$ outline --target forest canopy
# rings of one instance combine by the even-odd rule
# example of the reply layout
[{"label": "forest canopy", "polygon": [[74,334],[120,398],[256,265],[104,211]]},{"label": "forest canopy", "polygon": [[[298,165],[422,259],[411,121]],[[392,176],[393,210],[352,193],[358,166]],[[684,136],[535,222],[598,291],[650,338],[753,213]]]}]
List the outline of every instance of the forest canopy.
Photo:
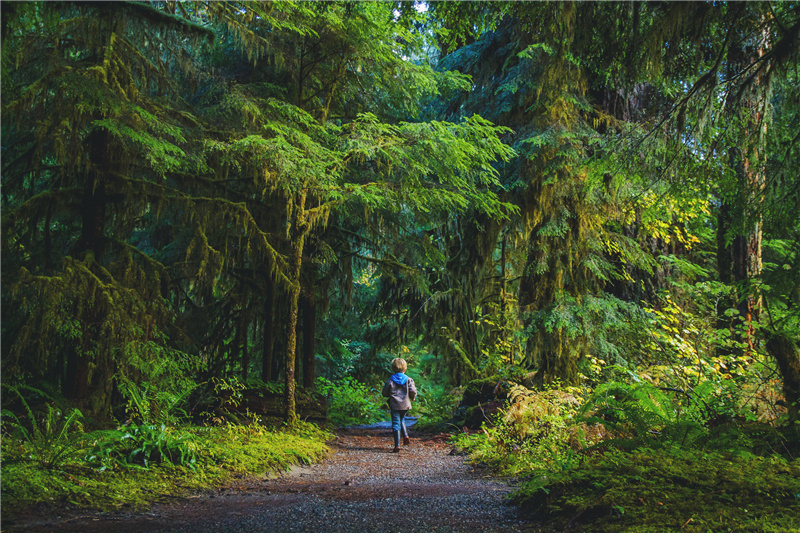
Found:
[{"label": "forest canopy", "polygon": [[2,360],[4,385],[35,385],[102,419],[122,418],[134,386],[179,394],[219,378],[282,384],[286,419],[296,419],[296,387],[312,390],[318,377],[373,379],[396,353],[425,353],[431,380],[453,387],[498,373],[525,375],[529,386],[595,384],[621,372],[644,372],[656,383],[686,391],[708,380],[746,382],[756,366],[781,378],[747,386],[772,390],[767,412],[796,419],[800,397],[800,216],[798,165],[798,7],[796,3],[393,2],[66,2],[3,2],[2,7]]}]

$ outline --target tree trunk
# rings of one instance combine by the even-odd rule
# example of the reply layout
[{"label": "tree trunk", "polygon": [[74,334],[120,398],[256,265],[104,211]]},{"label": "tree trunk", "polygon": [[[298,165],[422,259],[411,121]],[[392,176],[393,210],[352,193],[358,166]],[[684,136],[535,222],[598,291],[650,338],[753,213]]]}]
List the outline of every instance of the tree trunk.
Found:
[{"label": "tree trunk", "polygon": [[509,343],[507,343],[509,329],[508,318],[506,266],[507,266],[506,250],[507,242],[507,234],[504,234],[501,242],[500,269],[500,301],[501,325],[502,329],[501,334],[501,339],[504,345],[509,346],[508,355],[510,366],[514,365],[514,355]]},{"label": "tree trunk", "polygon": [[[727,243],[728,233],[732,222],[731,207],[727,202],[723,201],[720,207],[717,217],[717,264],[719,280],[725,284],[731,284],[733,280],[733,254],[732,247]],[[723,295],[717,306],[717,328],[721,330],[732,330],[734,324],[731,317],[726,315],[726,311],[734,307],[736,301],[729,295]],[[718,356],[730,355],[735,351],[726,346],[718,346],[717,351]]]},{"label": "tree trunk", "polygon": [[274,311],[275,289],[274,283],[271,279],[267,279],[266,294],[264,305],[264,311],[262,365],[262,380],[267,383],[273,379],[273,371],[272,373],[273,361],[274,333]]},{"label": "tree trunk", "polygon": [[[749,141],[743,146],[735,146],[730,149],[733,161],[733,167],[737,174],[744,212],[738,214],[746,221],[752,214],[753,208],[748,205],[752,198],[760,202],[763,196],[764,174],[760,162],[766,146],[766,125],[763,114],[769,101],[768,88],[763,87],[762,74],[757,74],[755,86],[761,89],[754,95],[749,97],[745,105],[749,112],[745,129],[745,138]],[[761,221],[759,218],[747,233],[735,236],[732,245],[732,281],[743,287],[744,293],[740,296],[738,307],[740,318],[747,328],[741,341],[747,344],[747,353],[751,355],[754,351],[755,328],[753,324],[758,321],[762,298],[757,294],[753,293],[747,282],[760,276],[762,268],[761,233]],[[729,65],[732,69],[735,62],[753,63],[758,59],[740,47],[731,50]],[[766,41],[759,43],[758,57],[763,56]]]},{"label": "tree trunk", "polygon": [[302,350],[303,343],[302,326],[303,321],[302,312],[302,288],[298,302],[298,309],[297,332],[297,344],[295,350],[296,357],[295,358],[295,379],[296,387],[302,386],[302,361],[303,363]]},{"label": "tree trunk", "polygon": [[773,333],[768,338],[766,347],[768,352],[778,363],[783,381],[783,391],[785,400],[788,407],[788,412],[791,420],[797,420],[800,413],[800,351],[795,343],[784,335],[777,333]]},{"label": "tree trunk", "polygon": [[243,330],[241,337],[242,337],[242,378],[245,383],[248,379],[249,375],[248,375],[250,363],[248,340],[249,325],[246,321],[239,325]]},{"label": "tree trunk", "polygon": [[731,248],[727,243],[727,237],[731,222],[730,205],[723,201],[717,216],[717,263],[719,279],[722,283],[730,284],[732,280],[732,252]]},{"label": "tree trunk", "polygon": [[104,234],[108,198],[106,194],[104,177],[110,173],[110,150],[108,133],[102,130],[91,133],[88,140],[88,149],[91,167],[91,173],[85,184],[81,209],[82,222],[81,227],[81,234],[73,249],[73,253],[77,255],[90,251],[94,256],[94,261],[101,262],[105,243]]},{"label": "tree trunk", "polygon": [[[104,235],[108,198],[106,194],[104,177],[110,174],[110,155],[109,134],[104,130],[96,130],[90,134],[87,140],[90,165],[90,173],[84,185],[81,209],[81,234],[71,251],[76,257],[87,253],[98,266],[102,262],[105,240]],[[94,371],[90,371],[90,361],[88,355],[75,347],[68,349],[63,389],[64,395],[73,401],[88,401],[93,393],[92,382],[97,383],[96,376],[103,376],[105,372],[103,367],[105,360],[104,354],[97,354],[91,362],[95,367]],[[90,308],[83,313],[89,313],[80,319],[85,324],[93,324],[100,319],[94,316],[95,310]],[[86,336],[93,335],[91,330],[82,332]]]},{"label": "tree trunk", "polygon": [[76,347],[70,347],[68,351],[66,359],[65,378],[62,389],[64,395],[68,400],[78,401],[87,399],[90,395],[89,382],[89,363],[88,358],[78,353]]},{"label": "tree trunk", "polygon": [[301,289],[300,276],[304,243],[308,228],[308,223],[305,219],[305,207],[307,191],[303,190],[299,195],[298,202],[295,207],[294,220],[292,231],[292,253],[290,259],[289,279],[292,283],[289,293],[288,306],[287,341],[285,363],[285,418],[288,425],[293,425],[297,421],[295,387],[295,367],[297,336],[298,306]]},{"label": "tree trunk", "polygon": [[304,292],[302,300],[303,306],[303,387],[310,390],[314,387],[315,373],[315,338],[316,316],[316,298],[315,290],[313,287]]}]

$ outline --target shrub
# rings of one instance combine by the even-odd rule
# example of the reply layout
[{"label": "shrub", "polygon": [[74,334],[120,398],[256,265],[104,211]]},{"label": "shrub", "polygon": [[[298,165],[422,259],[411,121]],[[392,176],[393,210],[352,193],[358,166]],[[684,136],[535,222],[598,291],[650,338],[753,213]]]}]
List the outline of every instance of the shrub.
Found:
[{"label": "shrub", "polygon": [[577,389],[534,391],[516,384],[509,392],[510,403],[494,426],[482,428],[480,432],[471,434],[463,433],[455,436],[453,440],[456,446],[468,452],[473,461],[489,465],[505,475],[514,475],[535,473],[544,474],[570,468],[577,460],[576,452],[582,441],[582,428],[575,424],[574,419],[580,402]]},{"label": "shrub", "polygon": [[[78,409],[73,409],[66,413],[49,402],[45,404],[46,412],[39,417],[35,415],[28,402],[18,388],[9,386],[8,389],[16,394],[20,399],[26,414],[26,420],[20,420],[11,410],[2,410],[3,433],[8,432],[10,437],[20,443],[23,448],[24,454],[45,468],[55,467],[79,452],[82,446],[81,438],[83,428],[81,422],[83,415]],[[47,395],[37,389],[26,387],[29,391],[43,397]]]},{"label": "shrub", "polygon": [[123,376],[119,376],[118,379],[120,391],[127,400],[126,413],[133,420],[142,424],[162,424],[171,426],[187,418],[187,414],[182,406],[197,385],[191,384],[178,393],[167,391],[158,391],[151,384],[144,382],[138,384]]},{"label": "shrub", "polygon": [[164,425],[143,424],[117,430],[94,433],[96,439],[87,457],[89,463],[99,465],[102,470],[116,463],[122,463],[130,465],[141,465],[146,468],[153,464],[167,463],[192,467],[197,463],[197,443],[193,434],[169,428]]},{"label": "shrub", "polygon": [[772,532],[795,531],[800,521],[800,507],[796,504],[800,493],[800,460],[788,461],[781,457],[733,456],[729,454],[672,448],[643,448],[630,452],[614,449],[590,458],[571,471],[530,479],[513,495],[513,500],[525,514],[547,522],[560,530],[569,523],[571,528],[583,531],[630,531],[634,524],[636,531],[649,532],[676,531],[700,532],[713,531],[753,531]]},{"label": "shrub", "polygon": [[323,378],[318,378],[316,384],[316,390],[328,397],[328,416],[330,421],[338,426],[373,423],[386,417],[384,408],[385,401],[380,395],[380,391],[372,389],[352,378],[347,377],[335,383]]},{"label": "shrub", "polygon": [[427,387],[418,385],[418,395],[411,413],[420,417],[418,424],[419,428],[428,428],[432,427],[443,426],[452,420],[454,412],[460,401],[463,393],[463,388],[459,387],[448,391],[444,386],[435,386]]}]

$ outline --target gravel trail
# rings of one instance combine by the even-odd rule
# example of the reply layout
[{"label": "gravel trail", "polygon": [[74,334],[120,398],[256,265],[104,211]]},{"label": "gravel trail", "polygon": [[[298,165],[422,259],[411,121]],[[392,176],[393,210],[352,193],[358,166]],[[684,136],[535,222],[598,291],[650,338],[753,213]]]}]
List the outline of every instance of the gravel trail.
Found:
[{"label": "gravel trail", "polygon": [[166,503],[154,504],[148,512],[104,514],[42,518],[2,531],[117,532],[261,532],[265,533],[334,532],[382,533],[397,532],[540,532],[539,526],[519,520],[513,507],[506,504],[504,498],[513,488],[465,463],[463,457],[451,454],[451,449],[442,436],[412,436],[411,446],[403,446],[400,454],[391,453],[392,443],[391,430],[378,426],[337,430],[337,439],[330,443],[332,452],[329,458],[320,464],[299,468],[273,479],[250,479],[221,489]]}]

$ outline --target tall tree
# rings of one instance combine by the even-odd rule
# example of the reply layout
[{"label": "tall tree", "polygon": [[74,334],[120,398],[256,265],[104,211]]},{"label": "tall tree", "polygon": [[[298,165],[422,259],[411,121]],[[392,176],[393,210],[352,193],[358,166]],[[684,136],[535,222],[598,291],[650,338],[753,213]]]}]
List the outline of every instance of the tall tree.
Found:
[{"label": "tall tree", "polygon": [[154,357],[170,357],[161,336],[170,328],[171,314],[166,301],[168,276],[163,266],[128,242],[138,220],[171,196],[162,184],[166,177],[196,170],[202,164],[187,151],[189,133],[198,126],[179,98],[179,83],[192,74],[181,68],[178,55],[169,50],[181,50],[211,36],[208,30],[171,17],[142,4],[86,4],[65,2],[21,4],[4,15],[4,36],[3,167],[4,211],[3,216],[4,290],[20,307],[11,313],[4,298],[5,316],[21,327],[7,330],[7,373],[49,371],[70,398],[87,403],[95,414],[108,412],[113,374]]},{"label": "tall tree", "polygon": [[[733,197],[754,198],[759,187],[740,185],[759,183],[755,154],[765,150],[742,138],[762,143],[770,81],[779,78],[796,55],[796,9],[773,9],[767,4],[585,4],[568,2],[547,4],[454,4],[433,6],[440,17],[440,40],[448,53],[438,64],[474,75],[474,92],[444,103],[443,110],[454,115],[483,108],[491,120],[515,129],[514,145],[522,157],[503,171],[511,197],[520,205],[527,246],[527,264],[521,275],[519,303],[528,316],[530,362],[537,367],[539,380],[574,379],[581,355],[602,347],[590,333],[602,316],[596,296],[604,298],[602,290],[628,284],[632,264],[645,275],[655,267],[642,241],[664,233],[658,225],[674,226],[680,243],[692,242],[680,225],[680,211],[656,215],[625,207],[639,203],[631,185],[648,195],[659,189],[670,198],[681,198],[690,173],[733,168],[719,160],[720,146],[743,146],[747,152],[733,158],[750,178],[739,179]],[[747,239],[754,219],[743,210],[728,229],[738,226],[739,241],[753,243],[749,254],[743,246],[739,263],[753,262],[749,280],[757,273],[757,239]],[[749,109],[750,136],[735,119],[727,129],[714,120],[722,114],[739,117]],[[696,181],[690,190],[707,191],[711,182]],[[752,51],[748,60],[735,52],[743,47]],[[645,217],[660,224],[648,228],[639,222]],[[750,214],[759,212],[748,199]],[[451,28],[463,28],[463,33],[454,35]],[[736,239],[729,230],[724,242]],[[598,25],[609,30],[599,34]]]}]

